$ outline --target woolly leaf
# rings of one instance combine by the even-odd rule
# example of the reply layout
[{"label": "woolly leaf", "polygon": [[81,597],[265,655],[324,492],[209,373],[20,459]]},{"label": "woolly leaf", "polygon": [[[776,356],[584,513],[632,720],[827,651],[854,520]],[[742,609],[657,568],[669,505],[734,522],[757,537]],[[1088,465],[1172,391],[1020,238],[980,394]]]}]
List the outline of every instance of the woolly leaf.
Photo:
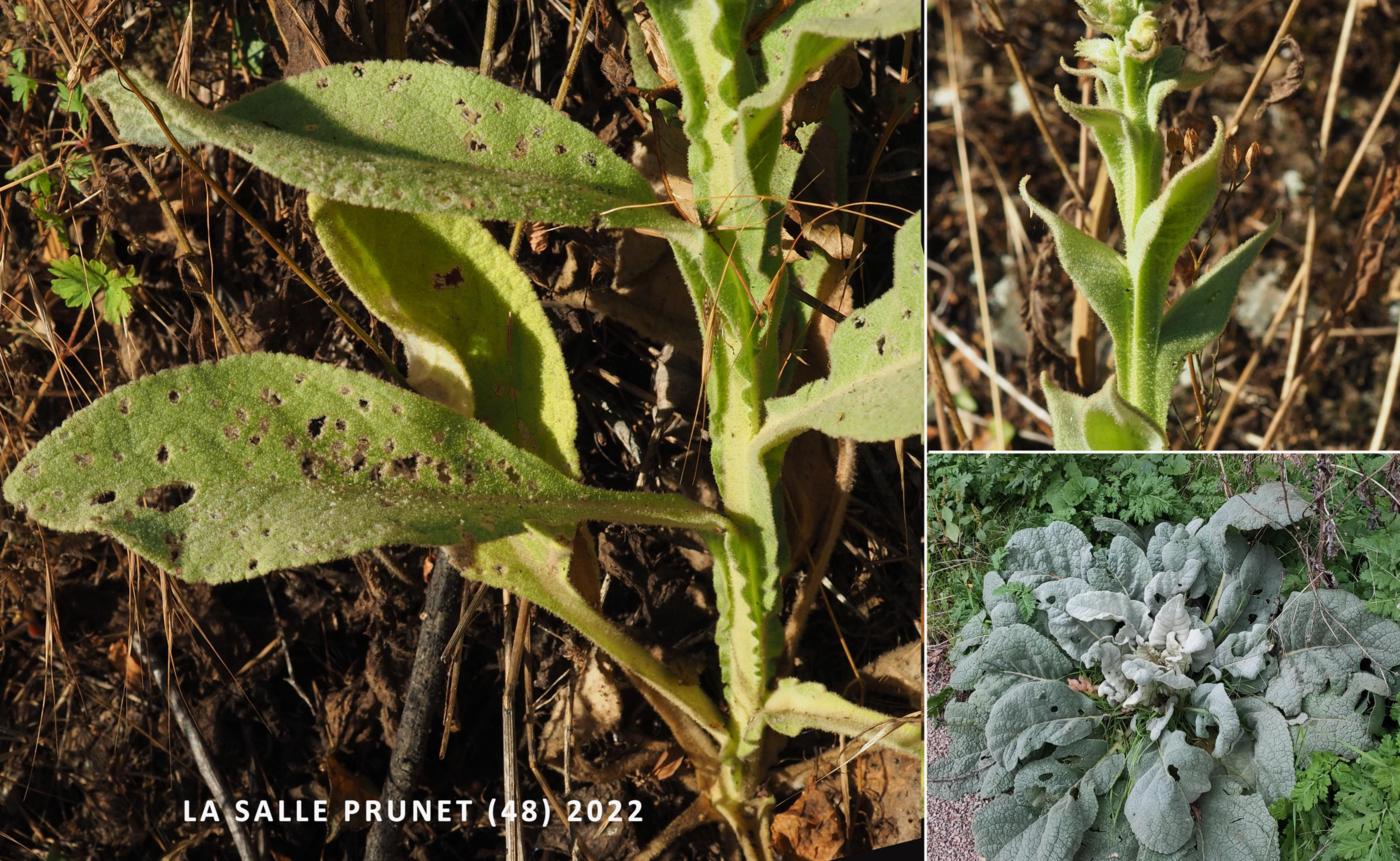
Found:
[{"label": "woolly leaf", "polygon": [[1011,688],[998,699],[990,714],[986,729],[988,750],[996,754],[1004,768],[1011,769],[1043,744],[1064,745],[1087,737],[1100,726],[1102,717],[1089,698],[1073,690],[1061,681],[1029,681]]},{"label": "woolly leaf", "polygon": [[1219,591],[1217,615],[1211,626],[1215,632],[1241,632],[1275,616],[1279,604],[1279,591],[1283,577],[1283,568],[1271,548],[1263,544],[1255,544],[1249,551],[1236,570],[1226,575]]},{"label": "woolly leaf", "polygon": [[1246,792],[1236,781],[1225,778],[1220,780],[1198,803],[1200,830],[1197,842],[1199,857],[1204,861],[1208,859],[1229,859],[1233,861],[1277,861],[1279,856],[1278,828],[1263,799],[1257,794]]},{"label": "woolly leaf", "polygon": [[1197,686],[1191,693],[1193,731],[1197,738],[1211,738],[1210,726],[1216,727],[1211,753],[1217,759],[1222,759],[1229,754],[1242,734],[1242,725],[1237,711],[1225,686],[1218,683],[1206,683]]},{"label": "woolly leaf", "polygon": [[1124,347],[1132,336],[1130,322],[1132,318],[1133,286],[1131,277],[1123,257],[1104,243],[1078,229],[1029,195],[1027,177],[1021,184],[1021,195],[1033,213],[1048,225],[1055,242],[1059,260],[1077,289],[1083,294],[1095,312],[1104,322],[1115,344]]},{"label": "woolly leaf", "polygon": [[1154,451],[1166,448],[1165,433],[1150,417],[1120,397],[1114,377],[1110,376],[1098,392],[1087,397],[1063,391],[1045,374],[1041,381],[1050,415],[1056,450],[1064,451]]},{"label": "woolly leaf", "polygon": [[446,407],[363,374],[284,355],[254,354],[160,372],[116,389],[74,415],[31,451],[4,483],[5,498],[51,529],[107,533],[163,568],[191,581],[221,582],[339,558],[385,544],[452,545],[518,533],[527,522],[557,523],[593,518],[722,531],[725,518],[678,496],[601,491],[580,485],[537,458],[514,447],[479,422],[466,419]]},{"label": "woolly leaf", "polygon": [[1105,594],[1094,592],[1088,583],[1078,579],[1068,578],[1045,582],[1035,589],[1038,609],[1045,614],[1047,628],[1065,653],[1080,661],[1100,639],[1111,635],[1118,625],[1108,617],[1093,619],[1080,617],[1069,612],[1070,605],[1080,596],[1086,594]]},{"label": "woolly leaf", "polygon": [[1218,644],[1211,665],[1219,678],[1221,673],[1227,673],[1237,679],[1251,680],[1257,678],[1266,666],[1271,645],[1268,635],[1268,622],[1259,621],[1247,629],[1230,634]]},{"label": "woolly leaf", "polygon": [[[291,77],[257,91],[215,112],[178,98],[139,71],[128,73],[158,110],[182,144],[209,143],[228,149],[286,183],[344,203],[405,211],[456,212],[487,220],[524,219],[579,226],[603,225],[675,231],[685,226],[659,206],[648,182],[589,131],[542,102],[471,71],[442,64],[396,61],[335,65]],[[109,104],[123,138],[142,145],[167,146],[167,140],[137,97],[125,88],[113,70],[92,82],[90,92]]]},{"label": "woolly leaf", "polygon": [[[991,861],[1072,861],[1086,833],[1097,817],[1100,807],[1098,796],[1106,793],[1116,780],[1123,767],[1122,754],[1113,754],[1094,760],[1087,771],[1083,764],[1071,769],[1084,775],[1048,805],[1029,806],[1022,795],[996,798],[974,816],[973,829],[978,848]],[[1040,771],[1047,767],[1041,760],[1034,764]]]},{"label": "woolly leaf", "polygon": [[1264,483],[1252,491],[1231,497],[1213,514],[1208,522],[1208,529],[1219,530],[1228,527],[1244,532],[1267,528],[1277,529],[1289,526],[1311,515],[1312,509],[1309,503],[1296,488],[1285,482]]},{"label": "woolly leaf", "polygon": [[1139,843],[1145,847],[1159,853],[1172,853],[1181,848],[1191,836],[1193,827],[1190,805],[1210,788],[1213,763],[1210,754],[1189,744],[1184,733],[1174,730],[1164,735],[1161,742],[1142,755],[1133,774],[1133,784],[1125,802],[1124,813]]},{"label": "woolly leaf", "polygon": [[1400,625],[1370,614],[1363,600],[1343,590],[1313,590],[1294,593],[1287,602],[1274,624],[1280,651],[1279,675],[1268,685],[1266,698],[1290,718],[1304,708],[1304,698],[1328,688],[1345,689],[1364,659],[1376,674],[1387,672],[1400,665]]},{"label": "woolly leaf", "polygon": [[1287,722],[1278,710],[1259,697],[1246,697],[1236,703],[1238,714],[1251,735],[1250,760],[1255,785],[1267,804],[1289,796],[1295,784],[1294,751],[1291,734]]},{"label": "woolly leaf", "polygon": [[1141,599],[1153,575],[1144,550],[1141,537],[1133,533],[1131,538],[1119,533],[1113,539],[1109,548],[1107,562],[1107,572],[1119,591],[1134,599]]},{"label": "woolly leaf", "polygon": [[1146,550],[1146,543],[1143,533],[1128,523],[1114,518],[1095,516],[1092,520],[1095,530],[1122,537],[1142,550]]},{"label": "woolly leaf", "polygon": [[988,676],[1003,674],[1026,679],[1052,680],[1063,679],[1074,671],[1074,663],[1048,639],[1027,625],[1013,625],[993,629],[982,646],[959,663],[949,682],[956,689],[967,690]]},{"label": "woolly leaf", "polygon": [[924,290],[924,259],[921,247],[921,215],[914,215],[898,231],[895,242],[895,281],[892,289],[838,325],[829,345],[830,371],[825,378],[811,382],[793,394],[767,401],[767,419],[754,444],[764,451],[810,428],[834,437],[848,437],[862,442],[893,440],[920,433],[925,421],[922,404],[925,384],[922,371],[924,349],[921,318]]},{"label": "woolly leaf", "polygon": [[1069,616],[1083,621],[1112,620],[1130,629],[1135,636],[1143,636],[1149,629],[1150,620],[1147,606],[1120,591],[1086,591],[1072,597],[1068,602],[1067,611]]},{"label": "woolly leaf", "polygon": [[1012,535],[1005,547],[1003,569],[1009,573],[1030,572],[1050,578],[1072,577],[1088,581],[1093,562],[1092,547],[1082,532],[1070,523],[1055,522],[1044,527],[1021,529]]},{"label": "woolly leaf", "polygon": [[1303,699],[1302,710],[1308,717],[1296,733],[1297,756],[1304,757],[1316,752],[1331,752],[1348,759],[1375,746],[1376,710],[1392,692],[1385,681],[1373,674],[1357,672],[1343,683],[1334,683],[1327,688],[1308,695]]}]

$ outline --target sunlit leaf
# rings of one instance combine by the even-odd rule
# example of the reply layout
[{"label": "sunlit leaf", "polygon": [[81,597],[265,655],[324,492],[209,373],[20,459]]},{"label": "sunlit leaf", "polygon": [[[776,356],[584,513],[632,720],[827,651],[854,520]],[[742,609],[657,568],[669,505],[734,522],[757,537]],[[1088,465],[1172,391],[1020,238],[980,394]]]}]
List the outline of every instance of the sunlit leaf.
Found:
[{"label": "sunlit leaf", "polygon": [[724,518],[680,497],[661,494],[628,494],[586,488],[487,429],[441,405],[363,374],[285,355],[253,354],[161,372],[118,388],[74,415],[33,449],[6,480],[3,495],[43,525],[63,531],[95,531],[111,535],[156,564],[190,581],[221,582],[334,559],[386,544],[454,545],[519,533],[527,523],[601,519],[714,530],[724,528]]}]

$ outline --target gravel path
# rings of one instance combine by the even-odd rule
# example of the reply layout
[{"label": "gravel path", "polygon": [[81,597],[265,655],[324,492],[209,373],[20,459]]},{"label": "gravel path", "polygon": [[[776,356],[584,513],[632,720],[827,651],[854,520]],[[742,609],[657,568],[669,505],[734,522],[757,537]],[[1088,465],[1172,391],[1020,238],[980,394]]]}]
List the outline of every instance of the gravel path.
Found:
[{"label": "gravel path", "polygon": [[[946,801],[930,795],[927,799],[926,861],[979,861],[980,857],[975,851],[971,827],[973,815],[985,802],[973,795],[956,801]],[[927,660],[928,690],[931,694],[940,690],[946,685],[951,670],[942,659],[946,646],[930,648]],[[949,740],[948,732],[931,718],[926,731],[926,758],[930,764],[946,751]]]}]

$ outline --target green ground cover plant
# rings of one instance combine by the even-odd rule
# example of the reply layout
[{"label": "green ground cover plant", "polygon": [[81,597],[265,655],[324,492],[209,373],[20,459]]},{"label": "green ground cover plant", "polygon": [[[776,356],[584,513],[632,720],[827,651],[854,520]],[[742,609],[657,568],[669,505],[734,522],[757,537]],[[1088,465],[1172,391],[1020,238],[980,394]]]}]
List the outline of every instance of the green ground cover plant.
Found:
[{"label": "green ground cover plant", "polygon": [[[361,373],[289,355],[251,354],[163,371],[118,388],[77,413],[31,451],[5,481],[4,497],[50,529],[105,533],[172,574],[192,582],[221,583],[332,560],[384,545],[445,546],[464,575],[522,596],[569,623],[626,669],[687,751],[714,816],[728,824],[745,859],[770,857],[769,733],[831,732],[916,755],[921,749],[921,723],[880,714],[778,670],[784,664],[780,576],[790,568],[777,480],[789,442],[808,430],[859,442],[895,441],[922,431],[923,265],[918,216],[897,225],[893,288],[835,326],[826,376],[797,387],[790,352],[816,313],[793,294],[839,262],[821,256],[793,261],[780,219],[812,124],[795,129],[798,147],[785,140],[784,106],[799,86],[853,40],[895,35],[919,27],[918,6],[873,0],[854,6],[819,0],[783,5],[752,31],[759,10],[731,1],[651,8],[680,97],[657,106],[684,118],[694,211],[659,199],[649,182],[590,132],[540,101],[458,67],[402,61],[337,65],[285,79],[214,112],[172,95],[142,73],[108,71],[86,89],[108,105],[126,141],[151,147],[215,145],[306,192],[318,240],[345,283],[404,345],[410,390]],[[485,219],[645,231],[668,240],[689,290],[704,351],[709,450],[722,507],[716,511],[678,495],[605,491],[580,483],[573,395],[561,352],[526,275],[481,223]],[[573,551],[583,521],[651,524],[700,532],[713,556],[722,701],[677,673],[601,615],[579,583],[586,556]],[[638,42],[631,63],[657,78]]]},{"label": "green ground cover plant", "polygon": [[1023,179],[1020,189],[1033,214],[1050,226],[1060,263],[1106,327],[1114,346],[1115,373],[1098,392],[1086,398],[1060,389],[1047,377],[1042,377],[1056,447],[1063,450],[1142,450],[1163,448],[1171,394],[1188,355],[1200,351],[1220,335],[1227,323],[1241,278],[1275,230],[1277,221],[1197,274],[1193,264],[1187,291],[1168,304],[1178,261],[1212,211],[1220,190],[1221,158],[1228,144],[1225,125],[1216,117],[1212,144],[1163,183],[1166,148],[1159,127],[1161,107],[1170,94],[1198,87],[1209,80],[1214,70],[1176,45],[1166,45],[1156,0],[1080,0],[1081,14],[1096,36],[1078,41],[1074,54],[1089,65],[1081,69],[1061,64],[1068,73],[1093,80],[1094,104],[1081,104],[1054,90],[1059,107],[1091,131],[1112,185],[1124,240],[1122,253],[1074,226],[1031,196]]},{"label": "green ground cover plant", "polygon": [[973,821],[979,852],[991,859],[1197,858],[1278,859],[1280,834],[1267,806],[1290,796],[1295,786],[1295,758],[1326,751],[1349,760],[1374,747],[1400,665],[1400,626],[1369,612],[1364,601],[1342,589],[1313,588],[1282,595],[1283,565],[1258,531],[1284,528],[1311,514],[1311,502],[1287,483],[1271,482],[1229,499],[1208,517],[1142,530],[1112,518],[1097,518],[1098,545],[1067,522],[1018,531],[1008,542],[1000,566],[983,579],[983,612],[965,624],[954,645],[952,687],[969,695],[947,704],[943,717],[952,738],[949,752],[930,771],[930,791],[948,798],[976,791],[990,800]]},{"label": "green ground cover plant", "polygon": [[[1400,855],[1400,735],[1393,731],[1375,748],[1350,759],[1333,752],[1313,752],[1303,764],[1291,795],[1272,804],[1271,810],[1281,823],[1281,857],[1286,861],[1317,859],[1324,861],[1384,861]],[[1391,705],[1391,727],[1400,722],[1400,705]]]}]

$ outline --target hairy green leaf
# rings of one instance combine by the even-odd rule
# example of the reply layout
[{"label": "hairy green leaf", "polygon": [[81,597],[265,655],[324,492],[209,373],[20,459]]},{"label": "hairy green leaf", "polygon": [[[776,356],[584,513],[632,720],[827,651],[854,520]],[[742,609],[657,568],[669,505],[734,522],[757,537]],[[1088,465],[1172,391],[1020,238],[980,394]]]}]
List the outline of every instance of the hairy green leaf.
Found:
[{"label": "hairy green leaf", "polygon": [[762,711],[763,719],[769,727],[786,736],[795,736],[805,730],[814,729],[852,738],[861,743],[879,744],[912,757],[922,755],[922,721],[904,721],[852,703],[816,682],[802,682],[792,678],[781,679],[767,698]]},{"label": "hairy green leaf", "polygon": [[[520,596],[565,621],[631,673],[657,695],[665,698],[721,742],[727,739],[728,731],[721,713],[699,685],[675,672],[642,646],[621,631],[571,585],[567,570],[570,556],[569,537],[572,527],[566,527],[555,535],[532,527],[528,532],[489,542],[478,547],[478,563],[470,572],[473,579]],[[491,557],[490,564],[482,564],[486,555]]]},{"label": "hairy green leaf", "polygon": [[1146,124],[1155,128],[1159,121],[1161,107],[1167,96],[1174,92],[1193,89],[1209,81],[1215,71],[1215,66],[1195,66],[1190,63],[1190,58],[1185,49],[1180,46],[1175,45],[1166,47],[1151,65],[1146,102]]},{"label": "hairy green leaf", "polygon": [[924,259],[921,247],[921,216],[914,215],[898,230],[895,246],[895,282],[892,289],[838,325],[830,343],[830,371],[826,378],[809,383],[793,394],[767,401],[767,420],[754,441],[759,450],[766,450],[812,428],[833,437],[847,437],[860,441],[894,440],[919,433],[923,426],[923,340],[921,318],[924,288]]},{"label": "hairy green leaf", "polygon": [[1277,217],[1270,226],[1230,252],[1197,280],[1196,285],[1173,304],[1163,318],[1159,346],[1158,368],[1163,375],[1158,385],[1169,389],[1180,372],[1180,363],[1187,354],[1200,351],[1221,334],[1229,320],[1240,279],[1280,224]]},{"label": "hairy green leaf", "polygon": [[1116,345],[1127,345],[1131,337],[1132,303],[1132,281],[1122,256],[1105,244],[1075,227],[1029,194],[1027,177],[1021,182],[1021,194],[1033,213],[1047,224],[1055,241],[1060,261],[1077,289],[1083,294],[1095,312],[1103,321]]},{"label": "hairy green leaf", "polygon": [[[1166,294],[1177,259],[1205,220],[1215,203],[1219,187],[1219,164],[1225,139],[1223,124],[1217,117],[1215,137],[1208,151],[1176,174],[1142,213],[1127,243],[1127,265],[1138,293],[1137,306],[1146,318],[1135,321],[1139,332],[1158,333]],[[1165,401],[1152,414],[1165,414]],[[1155,351],[1155,345],[1139,345]]]},{"label": "hairy green leaf", "polygon": [[4,483],[5,498],[51,529],[107,533],[165,569],[192,581],[221,582],[339,558],[385,544],[451,545],[521,532],[526,523],[602,519],[723,531],[726,519],[678,496],[608,492],[584,487],[476,422],[438,404],[366,375],[284,355],[254,354],[160,372],[116,389],[76,414],[33,449]]},{"label": "hairy green leaf", "polygon": [[[1131,227],[1147,204],[1156,186],[1139,190],[1135,175],[1136,165],[1143,161],[1143,148],[1140,144],[1140,133],[1122,111],[1111,106],[1087,105],[1067,99],[1057,85],[1054,90],[1055,98],[1062,109],[1092,133],[1109,175],[1122,225]],[[1022,195],[1026,196],[1024,179]]]},{"label": "hairy green leaf", "polygon": [[[762,221],[762,206],[752,196],[758,193],[747,149],[738,143],[740,101],[755,88],[754,71],[743,41],[749,10],[748,0],[695,0],[687,3],[655,3],[648,6],[663,41],[667,57],[681,91],[685,133],[690,142],[688,164],[699,211],[708,217],[730,220],[736,211],[744,211],[746,220]],[[762,154],[771,160],[771,153]]]},{"label": "hairy green leaf", "polygon": [[765,83],[740,103],[745,139],[750,147],[767,139],[771,145],[758,147],[759,152],[771,150],[776,125],[780,122],[783,106],[814,72],[854,40],[885,38],[920,29],[922,10],[918,4],[899,0],[807,0],[790,4],[768,27],[759,40],[759,52]]},{"label": "hairy green leaf", "polygon": [[1062,390],[1045,374],[1041,380],[1051,418],[1056,449],[1063,451],[1154,451],[1166,448],[1165,432],[1147,415],[1130,404],[1119,394],[1115,377],[1110,376],[1098,392],[1086,397]]},{"label": "hairy green leaf", "polygon": [[398,213],[344,204],[314,196],[308,202],[318,238],[335,268],[368,309],[392,328],[408,354],[408,380],[420,393],[481,421],[509,441],[533,453],[565,473],[578,473],[578,460],[574,441],[577,425],[573,394],[558,343],[527,277],[488,231],[467,216],[438,213]]},{"label": "hairy green leaf", "polygon": [[[544,103],[469,70],[440,64],[396,61],[336,65],[298,75],[263,88],[215,112],[176,97],[139,72],[129,74],[183,144],[210,143],[227,149],[289,184],[341,202],[394,210],[464,213],[483,220],[525,219],[578,226],[644,227],[668,232],[687,227],[659,206],[648,182],[586,129]],[[165,146],[168,142],[142,103],[111,70],[92,82],[90,91],[109,104],[124,139],[143,145]]]}]

